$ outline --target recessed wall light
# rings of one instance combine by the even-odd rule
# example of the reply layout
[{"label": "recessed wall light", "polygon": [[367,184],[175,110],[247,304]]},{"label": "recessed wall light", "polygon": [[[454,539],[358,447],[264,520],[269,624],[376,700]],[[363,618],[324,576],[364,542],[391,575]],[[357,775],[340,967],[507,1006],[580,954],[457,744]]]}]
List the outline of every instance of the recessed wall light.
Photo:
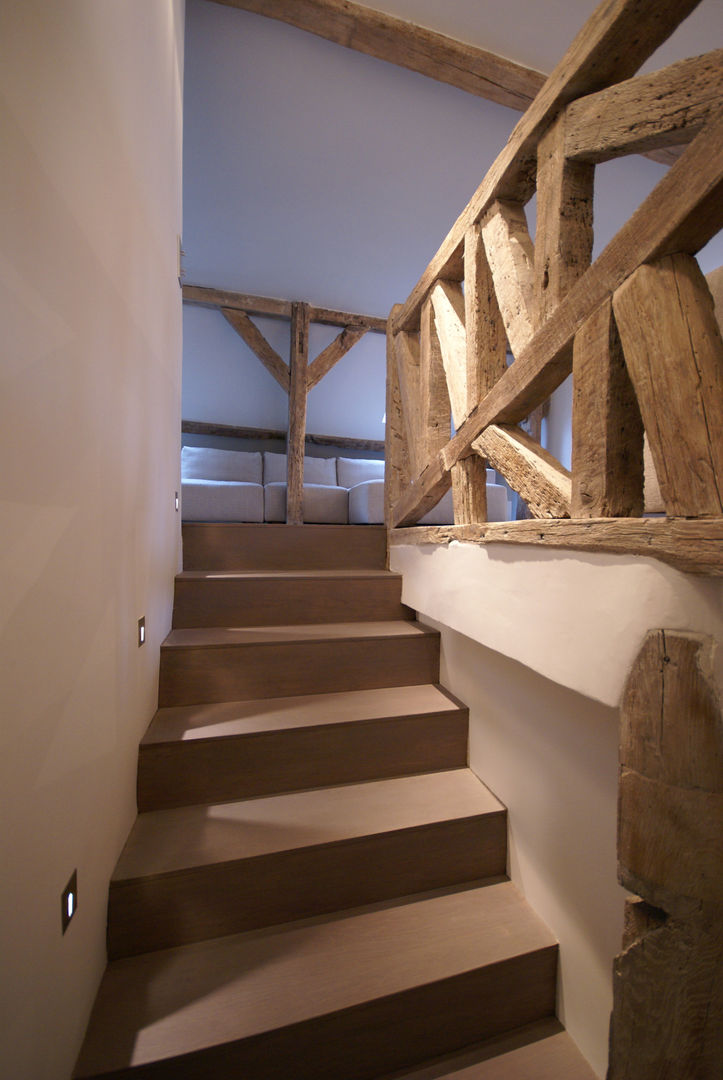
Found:
[{"label": "recessed wall light", "polygon": [[62,933],[64,934],[78,907],[77,888],[77,870],[74,870],[72,875],[61,896],[61,919]]},{"label": "recessed wall light", "polygon": [[178,512],[180,503],[179,502],[179,493],[177,490],[175,493],[175,511]]},{"label": "recessed wall light", "polygon": [[146,636],[145,617],[143,617],[138,620],[138,647],[142,646],[145,642]]}]

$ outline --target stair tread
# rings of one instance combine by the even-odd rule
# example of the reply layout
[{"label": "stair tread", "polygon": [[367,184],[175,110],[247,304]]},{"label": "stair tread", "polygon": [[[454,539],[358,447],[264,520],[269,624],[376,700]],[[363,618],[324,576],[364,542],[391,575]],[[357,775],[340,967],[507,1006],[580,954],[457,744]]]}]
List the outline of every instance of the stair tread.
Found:
[{"label": "stair tread", "polygon": [[503,806],[468,768],[445,771],[209,805],[196,805],[139,814],[113,875],[115,882],[294,850],[443,822],[505,812]]},{"label": "stair tread", "polygon": [[596,1080],[596,1075],[571,1038],[556,1019],[549,1018],[486,1041],[461,1052],[448,1055],[419,1067],[394,1073],[377,1080],[531,1080]]},{"label": "stair tread", "polygon": [[85,1076],[149,1062],[236,1040],[347,1008],[539,950],[555,949],[554,938],[508,882],[442,893],[400,904],[385,904],[339,917],[329,917],[192,944],[110,963],[100,989],[76,1075]]},{"label": "stair tread", "polygon": [[218,647],[251,644],[265,644],[292,643],[302,641],[354,640],[368,638],[431,636],[437,633],[421,624],[407,620],[387,620],[334,623],[239,627],[220,627],[176,629],[171,631],[163,642],[163,648]]},{"label": "stair tread", "polygon": [[443,712],[457,713],[460,707],[440,688],[431,683],[400,687],[387,687],[363,690],[183,706],[168,707],[158,710],[141,744],[145,746],[162,743],[197,740],[319,726]]},{"label": "stair tread", "polygon": [[286,580],[311,580],[315,582],[346,580],[379,580],[398,579],[402,576],[395,572],[380,568],[351,568],[347,569],[315,569],[257,570],[251,569],[229,570],[186,570],[176,574],[176,580],[248,580],[271,581],[279,579]]}]

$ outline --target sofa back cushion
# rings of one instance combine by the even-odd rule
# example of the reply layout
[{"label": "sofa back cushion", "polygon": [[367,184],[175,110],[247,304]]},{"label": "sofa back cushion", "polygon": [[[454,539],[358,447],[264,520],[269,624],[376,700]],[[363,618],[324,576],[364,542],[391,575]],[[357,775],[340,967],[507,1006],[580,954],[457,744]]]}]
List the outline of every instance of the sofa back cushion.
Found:
[{"label": "sofa back cushion", "polygon": [[373,459],[351,459],[340,457],[337,462],[338,485],[349,488],[365,481],[384,478],[384,461]]},{"label": "sofa back cushion", "polygon": [[[304,456],[304,483],[313,484],[328,486],[337,486],[336,459]],[[287,455],[264,451],[264,484],[286,482],[287,478]]]},{"label": "sofa back cushion", "polygon": [[235,451],[196,446],[182,446],[182,478],[186,479],[262,483],[262,462],[260,453]]}]

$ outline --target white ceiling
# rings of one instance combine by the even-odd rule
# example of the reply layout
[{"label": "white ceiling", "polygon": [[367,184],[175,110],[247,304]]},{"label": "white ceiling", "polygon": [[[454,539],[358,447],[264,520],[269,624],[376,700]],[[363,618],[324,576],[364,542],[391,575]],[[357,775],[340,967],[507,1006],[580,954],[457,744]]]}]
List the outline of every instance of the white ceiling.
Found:
[{"label": "white ceiling", "polygon": [[[573,38],[598,5],[598,0],[373,0],[364,5],[457,38],[546,73],[552,70]],[[704,0],[646,66],[654,70],[677,59],[700,54],[723,44],[723,0]]]}]

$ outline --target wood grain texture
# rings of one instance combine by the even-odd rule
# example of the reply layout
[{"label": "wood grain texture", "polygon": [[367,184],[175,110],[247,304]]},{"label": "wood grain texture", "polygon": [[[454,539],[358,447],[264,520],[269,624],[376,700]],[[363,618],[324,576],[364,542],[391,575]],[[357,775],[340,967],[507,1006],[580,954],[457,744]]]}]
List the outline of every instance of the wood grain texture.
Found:
[{"label": "wood grain texture", "polygon": [[455,524],[460,525],[487,521],[486,472],[487,461],[475,454],[460,460],[451,471],[454,516]]},{"label": "wood grain texture", "polygon": [[[266,440],[275,440],[282,441],[286,439],[286,431],[262,428],[256,428],[189,420],[181,420],[181,430],[185,433],[211,435],[243,439]],[[374,440],[344,436],[315,434],[306,432],[305,441],[313,445],[335,446],[344,449],[354,449],[383,452],[385,443],[381,440]]]},{"label": "wood grain texture", "polygon": [[220,3],[280,20],[349,48],[395,64],[458,88],[482,98],[522,111],[528,106],[544,83],[544,75],[480,48],[373,9],[345,0],[215,0]]},{"label": "wood grain texture", "polygon": [[718,515],[723,509],[723,343],[708,286],[694,258],[678,254],[641,267],[616,291],[613,302],[628,369],[639,403],[663,500],[669,514],[685,516]]},{"label": "wood grain texture", "polygon": [[498,200],[494,202],[482,223],[481,229],[486,256],[492,275],[497,301],[502,317],[511,351],[516,358],[532,336],[534,328],[534,250],[529,233],[524,208],[521,203]]},{"label": "wood grain texture", "polygon": [[242,338],[272,376],[288,394],[290,377],[289,367],[261,333],[245,312],[235,309],[222,307],[221,311],[228,322]]},{"label": "wood grain texture", "polygon": [[480,227],[475,224],[467,230],[464,240],[464,283],[467,366],[466,378],[467,396],[465,416],[469,414],[505,371],[507,346],[505,330],[494,289],[494,285],[485,252]]},{"label": "wood grain texture", "polygon": [[451,406],[432,302],[427,300],[422,311],[420,338],[419,391],[419,454],[424,468],[434,456],[448,440],[451,433]]},{"label": "wood grain texture", "polygon": [[[250,315],[267,316],[273,318],[291,319],[293,301],[258,296],[188,284],[182,287],[182,297],[184,302],[195,303],[210,307],[222,307],[241,310]],[[309,305],[310,321],[342,327],[363,328],[371,332],[386,333],[387,320],[380,317],[342,311]]]},{"label": "wood grain texture", "polygon": [[705,128],[617,234],[586,273],[582,276],[512,365],[472,413],[429,470],[425,483],[421,481],[402,499],[394,517],[395,526],[417,521],[421,504],[429,508],[432,489],[438,490],[443,476],[461,456],[465,456],[473,441],[489,423],[518,423],[551,394],[572,371],[572,339],[589,315],[615,291],[641,264],[678,249],[693,255],[723,225],[723,117]]},{"label": "wood grain texture", "polygon": [[78,1080],[106,1071],[130,1078],[136,1068],[154,1069],[156,1076],[177,1078],[195,1075],[248,1076],[266,1080],[292,1075],[298,1080],[364,1080],[546,1017],[554,1013],[557,950],[551,937],[509,883],[460,891],[340,918],[219,939],[168,953],[148,954],[110,966],[102,984],[75,1075]]},{"label": "wood grain texture", "polygon": [[466,419],[468,410],[467,371],[467,355],[465,321],[465,298],[461,284],[451,281],[439,281],[431,293],[431,298],[435,322],[446,379],[453,420],[456,428]]},{"label": "wood grain texture", "polygon": [[593,203],[594,169],[590,164],[569,161],[565,154],[566,116],[564,112],[542,137],[538,145],[537,168],[537,218],[534,259],[534,318],[536,327],[542,325],[574,284],[590,266],[593,243]]},{"label": "wood grain texture", "polygon": [[475,451],[488,461],[492,467],[502,474],[512,489],[519,493],[535,518],[565,518],[570,516],[571,483],[570,474],[553,456],[526,433],[517,427],[492,425],[472,444]]},{"label": "wood grain texture", "polygon": [[411,469],[410,460],[410,446],[408,437],[405,433],[405,419],[403,413],[403,405],[395,346],[395,340],[389,330],[386,339],[385,456],[384,511],[386,527],[391,523],[391,507],[398,501],[409,482]]},{"label": "wood grain texture", "polygon": [[462,526],[426,526],[394,529],[389,534],[389,545],[420,544],[446,544],[453,540],[460,542],[518,544],[616,554],[644,556],[658,559],[684,571],[717,576],[723,575],[723,518],[711,519],[591,519],[579,521],[547,520],[523,521]]},{"label": "wood grain texture", "polygon": [[723,90],[723,50],[719,49],[699,57],[683,60],[654,73],[641,75],[580,99],[568,105],[565,115],[564,155],[569,159],[596,163],[626,154],[688,143],[719,108]]},{"label": "wood grain texture", "polygon": [[295,303],[292,308],[291,329],[289,401],[289,416],[287,442],[287,524],[298,525],[303,524],[303,498],[304,452],[306,424],[309,332],[309,306],[302,303]]},{"label": "wood grain texture", "polygon": [[406,437],[406,449],[409,466],[409,479],[417,477],[425,467],[424,448],[421,431],[422,412],[420,376],[420,347],[419,336],[402,331],[391,339],[393,348],[393,360],[400,399],[402,418],[402,430]]},{"label": "wood grain texture", "polygon": [[252,570],[261,571],[353,569],[384,569],[386,556],[386,530],[381,526],[306,525],[297,527],[279,524],[211,523],[184,523],[182,527],[184,570]]},{"label": "wood grain texture", "polygon": [[333,367],[366,333],[366,329],[347,327],[309,364],[307,376],[307,389],[311,390]]},{"label": "wood grain texture", "polygon": [[614,0],[600,5],[576,37],[513,132],[510,138],[470,201],[460,215],[394,321],[393,329],[414,329],[418,324],[422,302],[435,282],[446,275],[445,268],[460,245],[468,228],[480,220],[495,199],[516,199],[522,202],[532,194],[537,141],[545,129],[563,107],[573,100],[630,77],[697,5],[700,0],[662,0],[654,6],[642,0]]},{"label": "wood grain texture", "polygon": [[621,714],[618,868],[620,882],[643,899],[628,905],[623,950],[615,961],[609,1080],[655,1080],[664,1075],[712,1078],[720,1071],[723,1023],[723,925],[720,918],[723,887],[723,715],[713,667],[714,640],[707,636],[661,629],[649,633],[631,669],[623,695]]},{"label": "wood grain texture", "polygon": [[572,481],[571,517],[578,518],[619,517],[641,517],[643,512],[643,427],[637,400],[629,377],[612,311],[612,302],[608,300],[590,316],[575,336],[573,354]]}]

